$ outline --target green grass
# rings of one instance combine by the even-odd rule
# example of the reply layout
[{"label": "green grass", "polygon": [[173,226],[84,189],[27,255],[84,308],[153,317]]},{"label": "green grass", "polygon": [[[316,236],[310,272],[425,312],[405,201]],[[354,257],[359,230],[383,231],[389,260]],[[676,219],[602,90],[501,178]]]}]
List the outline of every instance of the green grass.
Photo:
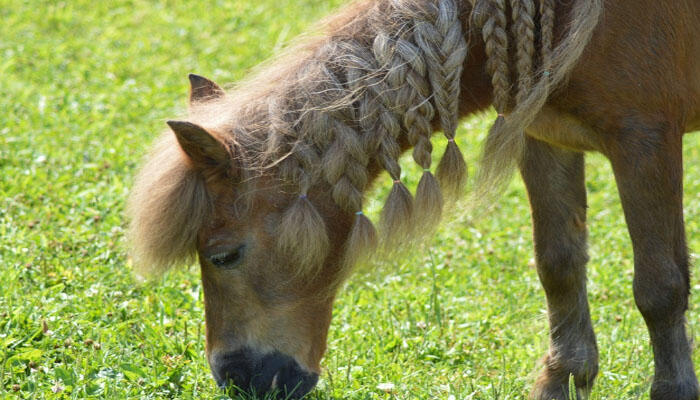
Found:
[{"label": "green grass", "polygon": [[[204,358],[203,307],[197,268],[174,272],[156,282],[140,283],[133,278],[124,247],[124,202],[140,159],[167,119],[185,109],[188,72],[197,72],[221,82],[234,82],[300,31],[342,2],[322,0],[90,1],[0,0],[0,347],[0,398],[224,398],[212,381]],[[478,219],[456,210],[430,244],[401,259],[355,275],[337,299],[322,376],[312,399],[520,399],[528,393],[547,344],[544,299],[533,265],[529,210],[522,184],[515,180],[494,209]],[[647,332],[631,298],[632,254],[610,168],[602,156],[588,156],[590,245],[589,283],[591,310],[599,341],[601,371],[592,399],[646,399],[653,368]],[[690,136],[686,140],[686,217],[690,248],[699,249],[700,171],[691,167],[700,159],[699,138]],[[464,121],[459,139],[473,167],[482,141],[491,119],[491,115]],[[695,273],[689,323],[690,334],[697,337],[700,281]],[[389,394],[377,387],[385,382],[395,385]],[[700,366],[700,353],[695,352],[695,364]],[[381,199],[382,186],[374,198]]]}]

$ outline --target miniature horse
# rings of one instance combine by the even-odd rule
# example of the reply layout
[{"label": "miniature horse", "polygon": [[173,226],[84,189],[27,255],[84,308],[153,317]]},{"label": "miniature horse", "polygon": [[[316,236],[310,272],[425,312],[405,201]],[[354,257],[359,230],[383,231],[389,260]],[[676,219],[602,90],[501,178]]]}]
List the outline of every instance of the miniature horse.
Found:
[{"label": "miniature horse", "polygon": [[[551,345],[531,396],[537,400],[569,399],[568,382],[572,375],[578,397],[586,396],[598,372],[598,353],[588,307],[586,288],[587,239],[583,152],[598,151],[612,163],[634,249],[634,299],[649,328],[656,367],[650,396],[654,400],[697,400],[698,386],[684,325],[689,293],[689,268],[682,209],[682,134],[700,128],[700,3],[696,0],[660,1],[546,0],[379,0],[354,3],[330,19],[323,33],[297,46],[229,94],[201,76],[191,75],[190,113],[186,121],[168,121],[172,133],[162,136],[140,173],[129,201],[134,260],[143,273],[155,273],[199,257],[204,293],[208,361],[216,382],[262,393],[276,392],[302,398],[316,384],[324,351],[334,295],[360,256],[369,254],[378,243],[399,243],[434,228],[445,197],[462,193],[467,169],[453,136],[459,119],[493,105],[498,115],[486,140],[474,194],[483,199],[497,191],[517,167],[527,187],[532,212],[537,269],[547,297]],[[384,170],[394,183],[380,217],[378,233],[363,212],[364,192]],[[413,159],[424,171],[414,195],[401,181],[400,153],[412,148]],[[441,129],[448,143],[433,176],[431,137]]]}]

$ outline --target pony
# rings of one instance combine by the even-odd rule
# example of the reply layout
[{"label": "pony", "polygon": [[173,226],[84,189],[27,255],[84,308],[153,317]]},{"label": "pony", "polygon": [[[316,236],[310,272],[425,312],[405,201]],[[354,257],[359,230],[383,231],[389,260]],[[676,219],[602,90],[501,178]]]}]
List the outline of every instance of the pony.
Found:
[{"label": "pony", "polygon": [[[573,377],[577,399],[587,396],[598,371],[598,352],[589,312],[586,289],[587,236],[584,152],[602,152],[612,164],[634,250],[634,298],[649,330],[655,364],[651,400],[697,400],[698,386],[684,323],[689,294],[689,267],[682,208],[682,135],[700,127],[700,2],[695,0],[659,1],[547,0],[378,0],[354,2],[330,18],[320,33],[305,40],[228,93],[202,76],[191,75],[190,114],[183,120],[167,121],[170,128],[157,142],[138,175],[129,202],[133,262],[142,274],[156,274],[199,258],[204,295],[207,358],[217,384],[263,393],[276,392],[299,399],[311,390],[318,379],[335,294],[354,266],[378,247],[390,249],[434,229],[445,202],[463,193],[467,167],[454,138],[459,119],[493,106],[499,114],[487,136],[473,194],[482,201],[492,200],[517,169],[526,185],[532,212],[537,270],[546,295],[550,330],[550,347],[531,395],[535,400],[569,399],[568,378]],[[363,213],[364,192],[385,170],[393,183],[377,226]],[[409,150],[423,172],[414,195],[401,180],[400,154]],[[432,139],[441,130],[448,145],[436,168],[432,164]]]}]

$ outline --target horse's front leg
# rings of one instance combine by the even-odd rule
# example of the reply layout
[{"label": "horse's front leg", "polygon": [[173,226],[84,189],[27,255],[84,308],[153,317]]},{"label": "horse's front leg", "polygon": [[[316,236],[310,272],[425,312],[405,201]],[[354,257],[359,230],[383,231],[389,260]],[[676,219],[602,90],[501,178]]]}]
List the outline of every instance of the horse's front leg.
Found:
[{"label": "horse's front leg", "polygon": [[688,306],[689,286],[689,264],[685,238],[682,203],[682,138],[680,129],[670,129],[666,126],[646,127],[637,124],[620,132],[608,152],[616,178],[634,251],[634,265],[635,273],[633,285],[635,301],[648,327],[654,354],[655,372],[651,393],[651,400],[694,400],[698,398],[698,386],[691,358],[691,351],[685,330],[685,312]]},{"label": "horse's front leg", "polygon": [[598,369],[598,352],[588,306],[586,284],[587,240],[586,217],[586,194],[584,180],[584,154],[556,148],[535,139],[528,139],[525,153],[521,166],[521,174],[526,185],[530,201],[533,219],[536,261],[538,274],[546,294],[550,327],[550,348],[544,360],[544,369],[536,383],[531,397],[538,400],[569,399],[568,378],[573,375],[578,398],[583,397],[590,389]]}]

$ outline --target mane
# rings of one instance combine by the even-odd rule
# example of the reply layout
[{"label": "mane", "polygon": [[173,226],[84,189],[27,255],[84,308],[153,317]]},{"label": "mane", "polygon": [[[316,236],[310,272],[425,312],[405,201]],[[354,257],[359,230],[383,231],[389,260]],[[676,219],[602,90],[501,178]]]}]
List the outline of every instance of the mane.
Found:
[{"label": "mane", "polygon": [[204,180],[198,172],[191,168],[184,154],[177,144],[174,134],[161,136],[148,156],[136,179],[127,207],[131,220],[129,236],[132,244],[133,263],[141,274],[145,276],[157,275],[171,267],[193,261],[195,256],[197,234],[200,228],[208,218],[213,207],[211,200],[206,190]]},{"label": "mane", "polygon": [[[379,235],[383,243],[392,244],[433,229],[441,215],[444,196],[452,197],[463,192],[466,179],[466,164],[454,138],[459,115],[460,79],[468,48],[460,16],[470,8],[453,0],[387,0],[354,2],[325,22],[317,35],[307,37],[221,99],[192,105],[189,120],[228,133],[227,141],[235,143],[248,174],[273,173],[297,189],[297,197],[281,218],[279,247],[295,259],[303,272],[317,271],[330,250],[325,222],[315,207],[311,189],[324,185],[339,208],[355,218],[344,249],[346,263],[351,266],[360,255],[369,253],[378,243],[375,225],[363,214],[363,195],[370,182],[370,170],[385,170],[394,183],[381,212]],[[517,95],[512,99],[510,76],[506,0],[473,0],[472,29],[481,29],[487,52],[486,70],[492,78],[495,106],[500,115],[488,136],[478,182],[485,193],[490,183],[503,181],[521,156],[525,129],[546,101],[552,88],[563,81],[587,44],[600,12],[600,1],[578,1],[573,9],[571,33],[560,45],[553,49],[554,0],[542,0],[538,11],[531,0],[512,0],[512,34],[516,39]],[[174,141],[160,143],[139,176],[131,201],[132,233],[136,258],[159,271],[192,257],[197,231],[212,209],[201,178],[188,167],[181,154],[173,154]],[[404,143],[413,148],[412,158],[424,170],[414,196],[403,183],[398,160]],[[438,122],[448,143],[433,176],[431,138],[434,122]],[[540,18],[541,38],[536,39],[534,19]],[[542,67],[535,71],[535,61]]]}]

